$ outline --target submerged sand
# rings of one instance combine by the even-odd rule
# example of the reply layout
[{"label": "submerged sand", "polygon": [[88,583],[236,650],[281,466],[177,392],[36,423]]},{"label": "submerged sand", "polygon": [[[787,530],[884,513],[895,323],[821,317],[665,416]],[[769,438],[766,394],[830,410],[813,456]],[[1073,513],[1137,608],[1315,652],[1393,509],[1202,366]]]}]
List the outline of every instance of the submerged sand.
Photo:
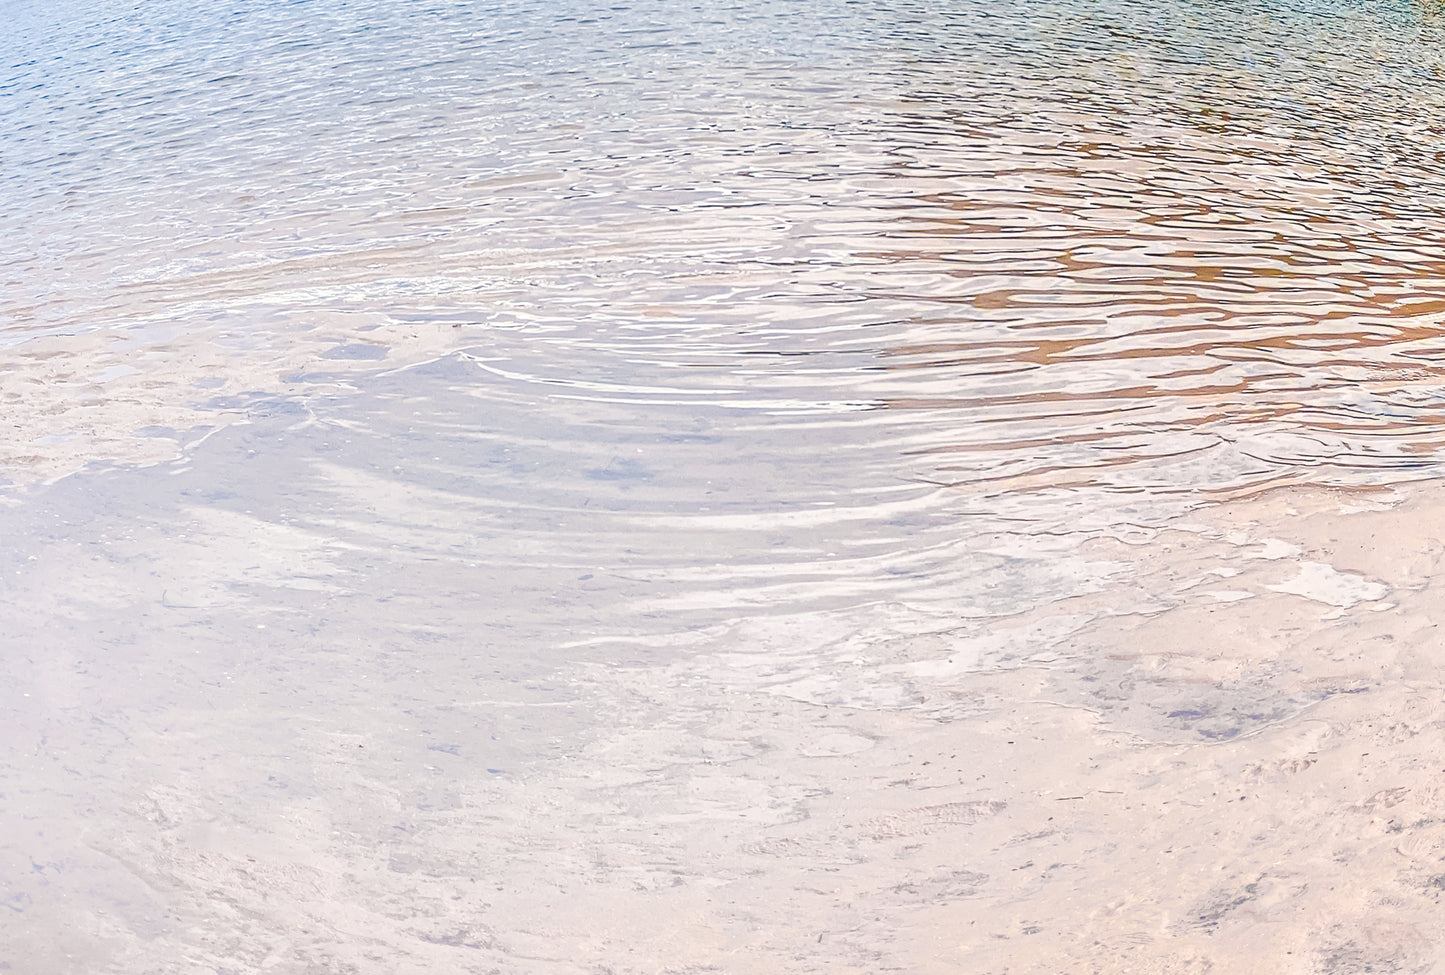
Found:
[{"label": "submerged sand", "polygon": [[[1436,920],[1445,883],[1445,700],[1437,667],[1445,504],[1422,484],[1404,493],[1285,489],[1203,510],[1168,526],[1093,537],[1077,555],[1100,573],[1094,590],[1011,617],[929,626],[901,603],[746,622],[690,634],[690,652],[653,655],[645,641],[620,641],[532,682],[498,684],[387,651],[388,630],[446,588],[445,570],[412,566],[390,605],[348,599],[325,564],[342,556],[306,534],[212,516],[96,537],[113,552],[85,561],[79,541],[11,584],[7,628],[33,648],[10,661],[8,708],[15,726],[6,769],[4,958],[12,971],[84,972],[1207,972],[1445,971],[1445,939]],[[87,657],[85,633],[133,616],[122,660]],[[531,740],[527,754],[487,759],[483,744]],[[265,605],[237,596],[240,579],[272,594]],[[270,554],[259,563],[238,553],[261,540]]]},{"label": "submerged sand", "polygon": [[[1369,491],[1286,488],[1205,508],[1161,527],[1119,526],[1060,541],[1081,580],[1068,595],[1010,615],[950,618],[947,607],[858,600],[852,608],[757,618],[649,640],[578,636],[529,676],[495,677],[456,640],[497,622],[471,603],[486,580],[418,555],[375,569],[376,550],[206,500],[242,469],[220,454],[171,507],[149,508],[159,483],[189,469],[199,439],[233,419],[253,423],[292,381],[345,384],[348,369],[376,371],[367,342],[400,365],[456,345],[450,325],[399,340],[337,326],[288,347],[285,359],[207,352],[217,334],[55,336],[14,349],[5,395],[19,403],[5,460],[17,484],[55,478],[89,462],[184,461],[91,512],[89,474],[15,497],[7,529],[5,622],[11,743],[0,779],[6,797],[1,961],[13,972],[1083,972],[1445,972],[1438,903],[1445,892],[1445,697],[1439,672],[1445,504],[1431,484]],[[977,541],[978,553],[1017,557],[1019,539],[1001,533]],[[186,364],[161,371],[122,368],[159,354]],[[431,643],[447,650],[432,661],[404,656]]]},{"label": "submerged sand", "polygon": [[0,483],[22,486],[63,477],[85,468],[166,462],[182,457],[185,448],[209,432],[240,422],[297,389],[328,384],[344,388],[351,375],[376,371],[379,359],[396,368],[423,361],[455,348],[465,331],[446,321],[397,324],[378,314],[314,313],[292,328],[278,321],[254,332],[243,323],[200,325],[166,322],[58,333],[29,339],[5,350],[0,385],[6,435],[0,442]]},{"label": "submerged sand", "polygon": [[1427,972],[1445,969],[1438,905],[1445,887],[1445,770],[1437,608],[1445,506],[1425,488],[1410,498],[1290,489],[1213,509],[1166,530],[1090,543],[1090,557],[1130,568],[1117,588],[993,625],[982,640],[945,632],[898,636],[862,613],[851,636],[843,619],[738,641],[745,651],[705,656],[677,667],[590,674],[617,714],[645,716],[589,747],[550,787],[592,800],[585,813],[559,800],[545,817],[548,855],[571,860],[570,880],[510,910],[492,936],[583,971],[1082,972]]}]

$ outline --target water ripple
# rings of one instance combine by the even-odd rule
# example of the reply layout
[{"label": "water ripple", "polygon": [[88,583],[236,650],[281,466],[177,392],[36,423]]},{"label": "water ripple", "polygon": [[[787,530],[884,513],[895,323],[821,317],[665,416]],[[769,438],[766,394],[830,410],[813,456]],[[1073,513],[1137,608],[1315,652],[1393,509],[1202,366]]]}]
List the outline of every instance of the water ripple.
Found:
[{"label": "water ripple", "polygon": [[[77,384],[122,403],[90,449],[123,458],[129,432],[229,422],[216,404],[255,395],[310,397],[386,371],[461,353],[476,396],[559,438],[578,414],[596,418],[585,437],[605,444],[730,412],[739,416],[716,446],[822,504],[844,489],[947,488],[966,506],[987,495],[1001,517],[1055,525],[1057,491],[1129,499],[1221,496],[1285,482],[1368,483],[1438,475],[1445,452],[1438,381],[1445,293],[1445,183],[1435,143],[1445,128],[1441,18],[1415,4],[1222,2],[1200,8],[1132,2],[929,5],[895,3],[712,7],[372,5],[366,18],[336,3],[191,10],[177,4],[29,11],[0,50],[0,158],[0,339],[15,349],[10,398],[22,437],[5,462],[54,472],[59,444],[94,427],[84,405],[36,391]],[[847,460],[834,465],[797,448],[811,441]],[[762,518],[777,498],[763,493],[750,510]]]}]

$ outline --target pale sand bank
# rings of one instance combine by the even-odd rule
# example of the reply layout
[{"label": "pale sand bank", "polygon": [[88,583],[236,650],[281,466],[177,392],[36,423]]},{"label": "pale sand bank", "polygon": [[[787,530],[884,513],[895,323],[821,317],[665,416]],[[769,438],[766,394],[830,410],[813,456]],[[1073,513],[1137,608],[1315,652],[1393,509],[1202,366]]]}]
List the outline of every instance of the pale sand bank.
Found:
[{"label": "pale sand bank", "polygon": [[[578,761],[575,790],[595,789],[600,809],[556,819],[557,841],[586,861],[579,898],[559,897],[514,924],[566,948],[554,957],[638,958],[631,970],[1028,972],[1123,971],[1333,972],[1445,970],[1445,938],[1437,922],[1445,883],[1445,703],[1438,666],[1445,504],[1423,487],[1413,501],[1391,509],[1347,493],[1290,491],[1218,508],[1140,544],[1093,542],[1091,555],[1133,562],[1132,587],[1044,609],[1073,632],[1015,646],[995,671],[948,670],[946,653],[967,657],[967,641],[943,632],[900,642],[839,638],[840,619],[798,628],[818,646],[772,647],[609,677],[622,714],[669,713],[667,727],[619,732]],[[996,649],[1000,632],[1049,633],[1043,618],[1000,623],[985,642]],[[685,896],[668,886],[670,874],[687,879]],[[617,873],[634,889],[617,896]]]},{"label": "pale sand bank", "polygon": [[[305,787],[270,791],[256,769],[227,757],[243,734],[273,736],[243,711],[179,707],[145,718],[113,762],[139,747],[159,769],[87,791],[83,846],[114,902],[52,900],[36,880],[12,958],[51,971],[493,972],[1194,972],[1323,973],[1445,971],[1440,912],[1445,883],[1445,696],[1439,671],[1445,502],[1422,484],[1408,498],[1293,489],[1200,512],[1177,528],[1088,543],[1088,557],[1133,567],[1113,588],[1019,617],[934,632],[898,632],[914,615],[884,605],[695,634],[696,656],[648,665],[642,647],[618,648],[618,664],[578,665],[559,675],[571,703],[531,701],[461,681],[447,687],[449,721],[518,728],[564,716],[586,728],[557,738],[559,753],[524,774],[491,775],[443,736],[410,746],[349,675],[343,701],[304,719],[273,761]],[[325,691],[326,661],[299,672],[304,695]],[[147,928],[123,907],[128,899],[165,906]],[[32,923],[49,912],[67,919],[64,959],[51,927]],[[375,621],[351,618],[358,639]]]},{"label": "pale sand bank", "polygon": [[[666,732],[620,734],[580,767],[634,770],[633,807],[676,810],[663,864],[706,882],[707,898],[670,898],[644,816],[584,816],[564,828],[605,863],[635,864],[637,890],[607,907],[622,923],[600,930],[591,909],[567,909],[544,933],[564,943],[586,929],[612,952],[640,952],[639,971],[719,971],[1108,972],[1445,972],[1445,772],[1441,561],[1445,558],[1445,500],[1425,484],[1397,508],[1348,492],[1287,490],[1208,511],[1143,543],[1092,542],[1094,556],[1134,562],[1133,588],[1045,608],[1075,630],[997,662],[1005,670],[947,673],[938,656],[949,636],[924,637],[928,654],[881,641],[813,656],[742,655],[695,661],[669,673],[630,673],[616,685],[662,708],[682,696],[690,719]],[[847,670],[868,671],[868,695],[848,704]],[[998,623],[1000,630],[1040,631],[1038,619]]]},{"label": "pale sand bank", "polygon": [[[477,682],[471,664],[439,662],[417,679],[385,641],[404,629],[443,637],[484,627],[450,566],[419,561],[349,571],[347,559],[380,558],[287,525],[187,501],[181,520],[166,506],[11,545],[5,626],[12,642],[14,741],[6,782],[17,784],[4,860],[10,916],[0,922],[12,970],[57,972],[708,972],[1445,972],[1439,898],[1445,895],[1445,683],[1440,676],[1445,500],[1422,483],[1396,493],[1288,489],[1203,510],[1164,530],[1127,527],[1069,552],[1069,564],[1098,572],[1081,594],[1011,617],[978,619],[888,604],[704,630],[654,656],[634,642],[549,676],[550,697]],[[216,332],[143,340],[111,332],[40,340],[15,348],[4,391],[17,404],[7,463],[30,479],[59,476],[97,458],[141,462],[170,456],[199,423],[224,424],[226,397],[284,393],[289,375],[377,368],[347,345],[383,338],[337,325],[278,353],[212,355]],[[493,771],[474,757],[475,728],[550,745],[546,759]],[[449,325],[389,345],[388,364],[421,361],[458,343]],[[119,368],[151,354],[175,357],[185,368],[126,373]],[[222,485],[223,457],[197,483]],[[178,433],[149,439],[131,434],[156,424]]]},{"label": "pale sand bank", "polygon": [[[574,863],[566,890],[537,886],[522,904],[497,902],[490,922],[500,944],[533,938],[531,952],[621,971],[1038,972],[1445,972],[1445,748],[1439,619],[1445,605],[1445,501],[1428,484],[1394,507],[1388,497],[1296,489],[1219,507],[1134,545],[1096,540],[1089,554],[1134,565],[1129,586],[996,624],[983,642],[1014,647],[985,671],[947,665],[970,656],[969,639],[945,632],[895,640],[843,636],[847,619],[798,624],[794,645],[764,645],[788,635],[763,630],[751,652],[708,656],[672,668],[592,674],[636,725],[602,738],[549,785],[537,874],[558,854]],[[589,797],[571,809],[565,795]]]}]

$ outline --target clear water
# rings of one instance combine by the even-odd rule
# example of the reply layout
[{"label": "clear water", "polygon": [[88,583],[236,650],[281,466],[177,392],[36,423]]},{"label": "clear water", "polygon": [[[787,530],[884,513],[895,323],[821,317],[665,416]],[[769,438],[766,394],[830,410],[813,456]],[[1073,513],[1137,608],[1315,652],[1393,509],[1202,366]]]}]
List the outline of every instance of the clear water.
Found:
[{"label": "clear water", "polygon": [[[828,2],[478,4],[323,0],[205,5],[6,1],[0,11],[0,399],[13,434],[0,452],[12,485],[0,521],[6,715],[7,902],[52,971],[140,970],[150,944],[184,944],[192,881],[157,867],[148,810],[170,802],[209,823],[268,823],[291,802],[347,819],[326,772],[335,736],[356,735],[409,758],[366,773],[401,805],[426,806],[428,748],[441,743],[452,789],[540,770],[605,725],[575,667],[673,660],[771,619],[925,628],[996,619],[1104,585],[1113,571],[1070,558],[1080,539],[1155,524],[1195,505],[1285,483],[1372,484],[1438,477],[1445,454],[1439,318],[1445,310],[1443,18],[1428,3]],[[49,952],[66,903],[91,918],[69,961]],[[372,830],[387,814],[354,812]]]}]

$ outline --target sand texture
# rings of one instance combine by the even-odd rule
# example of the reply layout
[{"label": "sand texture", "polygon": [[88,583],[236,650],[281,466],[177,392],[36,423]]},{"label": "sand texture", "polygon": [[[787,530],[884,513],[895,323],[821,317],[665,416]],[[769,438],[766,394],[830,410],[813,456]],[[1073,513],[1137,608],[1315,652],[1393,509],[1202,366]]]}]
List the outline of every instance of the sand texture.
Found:
[{"label": "sand texture", "polygon": [[[1196,512],[1188,521],[1084,544],[1110,585],[1020,615],[930,627],[899,603],[747,621],[691,634],[689,653],[658,653],[644,641],[615,643],[519,682],[489,680],[482,659],[416,650],[472,628],[453,568],[415,563],[369,580],[393,593],[385,604],[351,594],[347,546],[297,530],[196,509],[189,522],[75,525],[48,567],[7,562],[7,629],[33,651],[10,661],[5,702],[16,730],[6,754],[5,956],[12,972],[526,972],[1169,972],[1345,973],[1442,971],[1445,940],[1437,921],[1445,885],[1445,703],[1437,661],[1444,506],[1425,489],[1410,495],[1285,490]],[[125,652],[89,654],[87,637]],[[423,615],[438,594],[451,615]]]}]

